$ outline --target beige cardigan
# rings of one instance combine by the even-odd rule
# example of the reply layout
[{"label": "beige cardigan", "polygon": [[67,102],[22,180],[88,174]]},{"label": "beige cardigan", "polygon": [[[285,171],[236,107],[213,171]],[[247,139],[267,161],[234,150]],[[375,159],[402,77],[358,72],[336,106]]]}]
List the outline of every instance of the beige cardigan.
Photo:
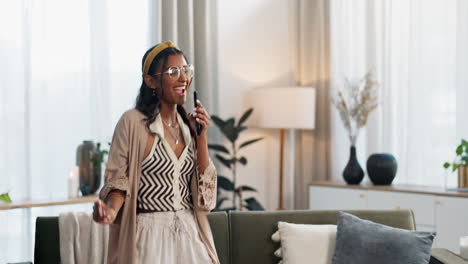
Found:
[{"label": "beige cardigan", "polygon": [[[115,189],[126,191],[125,201],[117,216],[115,223],[110,225],[109,240],[108,263],[125,264],[136,264],[136,216],[138,189],[141,171],[141,164],[144,158],[144,153],[148,137],[150,132],[144,120],[145,115],[135,108],[124,113],[116,125],[109,154],[105,175],[105,183],[99,194],[100,199],[104,199],[110,191]],[[201,176],[196,169],[191,182],[191,186],[194,214],[201,240],[205,245],[214,264],[220,264],[216,251],[207,215],[216,205],[216,186],[217,176],[215,167],[211,161]],[[194,145],[195,153],[195,160],[197,160],[196,149]]]}]

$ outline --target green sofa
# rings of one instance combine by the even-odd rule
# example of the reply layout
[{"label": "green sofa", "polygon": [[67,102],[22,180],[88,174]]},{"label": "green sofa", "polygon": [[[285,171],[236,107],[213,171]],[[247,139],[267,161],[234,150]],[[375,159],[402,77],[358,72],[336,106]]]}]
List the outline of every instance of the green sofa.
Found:
[{"label": "green sofa", "polygon": [[[276,264],[280,260],[272,254],[280,245],[271,241],[271,236],[277,229],[277,221],[308,224],[336,224],[339,211],[323,211],[295,210],[293,211],[266,211],[220,212],[212,212],[209,216],[217,251],[222,264]],[[36,228],[34,264],[49,263],[60,263],[59,240],[58,217],[38,217],[36,221]],[[393,210],[391,211],[347,211],[361,218],[391,226],[411,230],[415,229],[414,217],[411,210]],[[468,264],[468,262],[457,255],[445,249],[433,249],[430,264]]]}]

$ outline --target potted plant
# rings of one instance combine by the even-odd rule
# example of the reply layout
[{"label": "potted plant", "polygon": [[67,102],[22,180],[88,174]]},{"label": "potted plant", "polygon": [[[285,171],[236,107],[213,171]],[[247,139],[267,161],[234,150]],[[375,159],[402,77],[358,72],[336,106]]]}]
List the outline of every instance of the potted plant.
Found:
[{"label": "potted plant", "polygon": [[452,172],[454,172],[458,170],[458,187],[461,188],[468,188],[468,141],[462,139],[460,144],[457,146],[455,151],[456,155],[456,156],[452,163],[446,162],[445,162],[443,166],[445,169],[452,168]]},{"label": "potted plant", "polygon": [[0,194],[0,201],[2,201],[6,203],[11,203],[12,201],[10,197],[8,192],[6,193]]},{"label": "potted plant", "polygon": [[[97,143],[96,146],[96,150],[95,150],[91,159],[91,161],[93,164],[94,168],[97,168],[104,162],[105,156],[109,154],[109,151],[106,149],[101,150],[101,143]],[[112,145],[110,144],[112,143],[108,142],[109,147]]]},{"label": "potted plant", "polygon": [[350,157],[348,163],[343,172],[343,179],[349,184],[359,184],[362,180],[364,176],[364,172],[359,164],[357,160],[355,146],[360,129],[366,125],[370,113],[378,106],[377,97],[377,92],[376,88],[377,84],[372,78],[372,73],[368,72],[363,78],[356,82],[352,82],[345,78],[345,89],[338,92],[337,96],[332,98],[332,103],[337,108],[344,126],[347,131],[351,146],[350,151]]},{"label": "potted plant", "polygon": [[216,209],[220,210],[224,202],[230,198],[226,197],[220,197],[221,189],[232,193],[232,207],[222,208],[225,210],[234,210],[246,208],[249,210],[264,210],[263,206],[253,197],[245,198],[243,196],[243,192],[256,192],[256,189],[247,185],[237,186],[236,182],[237,178],[237,166],[241,165],[245,166],[248,162],[246,156],[240,156],[239,151],[244,148],[252,144],[261,140],[261,138],[250,139],[239,144],[238,139],[241,132],[247,129],[247,127],[243,125],[253,111],[252,107],[243,114],[237,123],[234,117],[223,120],[216,115],[212,115],[212,120],[229,142],[228,147],[218,144],[209,144],[208,147],[216,152],[215,157],[220,163],[230,170],[232,176],[232,180],[224,176],[218,175],[218,185],[217,187],[218,197]]}]

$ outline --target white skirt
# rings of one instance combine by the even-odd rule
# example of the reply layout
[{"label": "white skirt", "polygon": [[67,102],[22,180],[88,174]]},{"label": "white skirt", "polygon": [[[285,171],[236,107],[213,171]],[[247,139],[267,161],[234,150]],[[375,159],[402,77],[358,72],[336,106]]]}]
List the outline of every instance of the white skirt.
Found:
[{"label": "white skirt", "polygon": [[205,246],[200,238],[192,210],[180,210],[182,211],[170,212],[141,213],[137,215],[137,263],[142,264],[154,264],[158,263],[167,264],[184,264],[188,263],[199,264],[205,264],[212,263]]}]

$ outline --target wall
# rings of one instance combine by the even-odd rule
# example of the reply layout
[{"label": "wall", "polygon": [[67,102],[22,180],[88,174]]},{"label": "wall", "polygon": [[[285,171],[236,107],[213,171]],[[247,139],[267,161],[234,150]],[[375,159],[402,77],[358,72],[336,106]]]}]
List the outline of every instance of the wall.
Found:
[{"label": "wall", "polygon": [[[468,38],[464,37],[459,37],[461,38],[457,38],[457,44],[456,42],[457,50],[457,81],[456,79],[457,91],[456,108],[457,114],[456,118],[457,122],[457,129],[456,142],[458,143],[461,138],[468,140],[468,122],[466,122],[466,116],[468,112],[468,104],[465,102],[468,97],[468,87],[464,84],[468,83],[468,76],[466,73],[468,70],[468,51],[466,48],[468,44]],[[464,1],[460,1],[458,4],[458,18],[457,25],[458,33],[462,36],[468,36],[468,27],[465,19],[465,15],[468,10],[468,2]]]},{"label": "wall", "polygon": [[[218,70],[217,75],[219,87],[218,115],[223,118],[234,116],[238,119],[249,106],[246,99],[247,94],[250,90],[260,87],[295,85],[294,68],[294,30],[291,30],[291,21],[294,21],[294,15],[291,10],[289,1],[275,0],[240,0],[236,1],[217,1],[217,22],[216,37],[218,57]],[[254,195],[267,209],[276,209],[278,198],[279,144],[279,131],[249,128],[240,139],[240,142],[260,136],[266,137],[262,141],[243,149],[241,153],[248,159],[248,164],[238,170],[238,183],[250,185],[258,189],[258,194]],[[228,172],[221,170],[218,174],[227,176]],[[289,189],[289,182],[285,179],[285,189]],[[278,113],[270,113],[275,114],[281,113],[281,106],[278,106]],[[289,200],[287,196],[284,201],[287,205]],[[285,165],[289,162],[286,158]],[[285,173],[289,167],[285,167]],[[288,178],[287,173],[284,178]]]}]

